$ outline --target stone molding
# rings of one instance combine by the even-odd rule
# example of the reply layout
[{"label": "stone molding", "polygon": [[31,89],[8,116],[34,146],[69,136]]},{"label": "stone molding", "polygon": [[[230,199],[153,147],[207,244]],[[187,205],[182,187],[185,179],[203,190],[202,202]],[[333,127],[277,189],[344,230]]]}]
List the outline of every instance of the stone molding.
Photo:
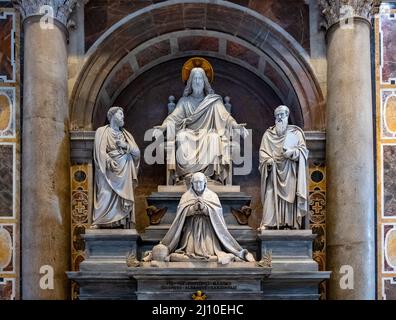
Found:
[{"label": "stone molding", "polygon": [[326,22],[325,26],[328,29],[333,25],[343,20],[356,17],[359,17],[370,21],[372,16],[378,12],[381,0],[358,0],[360,1],[352,0],[320,0],[319,5],[325,18]]}]

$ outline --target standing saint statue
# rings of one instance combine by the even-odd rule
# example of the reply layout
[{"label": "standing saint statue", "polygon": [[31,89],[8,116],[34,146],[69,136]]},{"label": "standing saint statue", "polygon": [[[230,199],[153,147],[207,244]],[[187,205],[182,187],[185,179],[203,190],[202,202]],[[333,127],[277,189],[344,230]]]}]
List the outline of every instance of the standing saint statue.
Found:
[{"label": "standing saint statue", "polygon": [[[222,97],[214,93],[208,78],[213,79],[213,71],[209,62],[202,58],[193,58],[186,62],[183,68],[183,76],[187,81],[183,96],[178,102],[172,113],[165,119],[161,125],[154,127],[164,133],[166,130],[168,139],[174,139],[176,143],[175,159],[171,161],[173,165],[172,170],[176,181],[190,180],[193,173],[202,172],[210,179],[223,184],[230,174],[231,157],[228,151],[231,134],[232,129],[241,129],[244,138],[249,134],[244,124],[238,124],[224,106]],[[193,67],[199,65],[201,67]]]},{"label": "standing saint statue", "polygon": [[129,223],[135,224],[134,199],[134,189],[138,183],[137,176],[140,158],[140,151],[131,134],[123,128],[124,124],[124,117],[123,108],[114,106],[110,108],[107,114],[109,125],[102,126],[96,130],[94,145],[95,181],[95,189],[92,228],[111,228],[125,226]]},{"label": "standing saint statue", "polygon": [[262,138],[259,155],[261,178],[261,198],[263,206],[263,215],[260,228],[265,229],[283,228],[290,229],[301,229],[302,217],[307,214],[308,206],[307,177],[307,168],[308,150],[306,146],[305,135],[301,128],[293,125],[288,125],[289,110],[287,106],[281,105],[275,109],[274,113],[275,117],[275,125],[267,129]]},{"label": "standing saint statue", "polygon": [[223,264],[227,264],[233,261],[255,261],[251,253],[241,247],[228,231],[223,215],[222,207],[218,197],[215,193],[207,188],[207,181],[204,173],[195,173],[191,180],[191,185],[188,191],[183,194],[178,206],[176,216],[170,228],[167,233],[158,245],[153,248],[153,259],[155,259],[158,251],[165,250],[165,254],[160,255],[163,259],[166,255],[170,261],[177,262],[196,260],[199,261],[211,261]]}]

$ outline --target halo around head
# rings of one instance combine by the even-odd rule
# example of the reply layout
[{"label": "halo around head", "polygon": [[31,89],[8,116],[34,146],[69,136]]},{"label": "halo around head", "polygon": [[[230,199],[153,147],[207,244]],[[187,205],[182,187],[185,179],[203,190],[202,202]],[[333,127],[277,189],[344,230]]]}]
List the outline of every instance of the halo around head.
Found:
[{"label": "halo around head", "polygon": [[182,69],[182,81],[185,82],[188,80],[192,69],[198,67],[203,69],[210,83],[211,82],[212,83],[214,79],[214,72],[212,66],[206,59],[199,57],[193,57],[185,62]]}]

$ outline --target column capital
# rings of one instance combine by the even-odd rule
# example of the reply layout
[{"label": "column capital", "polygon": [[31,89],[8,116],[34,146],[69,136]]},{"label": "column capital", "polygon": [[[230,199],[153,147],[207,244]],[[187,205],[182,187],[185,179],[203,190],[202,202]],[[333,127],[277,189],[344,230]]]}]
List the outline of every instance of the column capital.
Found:
[{"label": "column capital", "polygon": [[377,13],[378,13],[381,0],[358,0],[360,1],[352,0],[319,0],[319,5],[326,20],[326,24],[327,30],[333,25],[343,20],[356,17],[359,17],[370,21],[372,16]]},{"label": "column capital", "polygon": [[67,28],[69,26],[71,14],[76,5],[83,5],[89,1],[83,0],[13,0],[14,7],[20,11],[23,20],[33,16],[48,16],[48,18],[52,18]]}]

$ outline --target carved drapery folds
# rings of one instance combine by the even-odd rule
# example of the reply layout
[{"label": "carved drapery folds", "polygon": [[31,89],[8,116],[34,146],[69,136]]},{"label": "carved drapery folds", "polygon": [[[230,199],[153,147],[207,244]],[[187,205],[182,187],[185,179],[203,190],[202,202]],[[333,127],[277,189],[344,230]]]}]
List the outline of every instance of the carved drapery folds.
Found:
[{"label": "carved drapery folds", "polygon": [[19,10],[23,19],[33,16],[38,16],[43,15],[55,19],[60,22],[66,27],[68,27],[69,19],[72,11],[77,3],[82,2],[78,0],[14,0],[13,3],[15,8]]},{"label": "carved drapery folds", "polygon": [[319,4],[326,21],[326,27],[329,28],[334,24],[340,21],[351,18],[356,17],[360,17],[369,20],[371,19],[372,15],[378,13],[379,7],[381,0],[319,0]]}]

